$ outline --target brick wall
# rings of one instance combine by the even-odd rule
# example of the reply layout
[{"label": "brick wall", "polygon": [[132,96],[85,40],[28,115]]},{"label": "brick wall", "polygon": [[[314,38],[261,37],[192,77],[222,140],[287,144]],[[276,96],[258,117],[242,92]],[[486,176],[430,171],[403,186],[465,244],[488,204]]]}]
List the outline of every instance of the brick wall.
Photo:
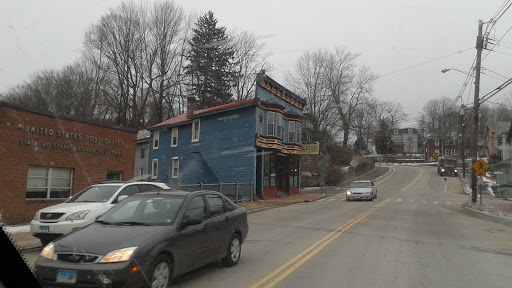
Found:
[{"label": "brick wall", "polygon": [[55,117],[39,113],[32,112],[1,104],[0,109],[0,167],[2,171],[0,175],[0,212],[2,216],[2,221],[8,225],[29,223],[38,209],[62,202],[66,199],[52,200],[38,200],[26,199],[27,174],[30,166],[57,167],[74,169],[72,181],[72,195],[88,186],[106,180],[106,176],[109,171],[121,172],[124,180],[133,178],[136,140],[136,131],[118,129]]}]

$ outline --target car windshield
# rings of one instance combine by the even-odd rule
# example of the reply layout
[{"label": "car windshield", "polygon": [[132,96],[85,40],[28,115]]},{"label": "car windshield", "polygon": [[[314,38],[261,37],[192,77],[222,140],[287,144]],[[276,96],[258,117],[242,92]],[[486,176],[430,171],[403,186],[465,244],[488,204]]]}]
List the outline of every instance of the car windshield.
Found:
[{"label": "car windshield", "polygon": [[370,182],[352,182],[349,187],[350,188],[370,188],[372,185],[371,186]]},{"label": "car windshield", "polygon": [[132,196],[122,201],[96,220],[97,222],[115,225],[172,225],[184,201],[185,196],[168,196],[162,197],[158,196],[154,197],[142,196]]},{"label": "car windshield", "polygon": [[67,201],[68,203],[73,202],[105,202],[109,200],[112,196],[122,185],[99,185],[97,186],[91,186],[83,190],[76,195],[71,198]]}]

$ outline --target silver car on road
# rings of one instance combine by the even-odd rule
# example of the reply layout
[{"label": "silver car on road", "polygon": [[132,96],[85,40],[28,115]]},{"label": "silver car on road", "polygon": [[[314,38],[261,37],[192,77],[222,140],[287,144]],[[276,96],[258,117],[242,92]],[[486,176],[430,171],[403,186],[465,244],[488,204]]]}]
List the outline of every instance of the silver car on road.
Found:
[{"label": "silver car on road", "polygon": [[352,182],[348,187],[346,194],[346,201],[355,200],[368,200],[373,201],[374,198],[377,198],[377,189],[373,181],[367,180],[358,180]]}]

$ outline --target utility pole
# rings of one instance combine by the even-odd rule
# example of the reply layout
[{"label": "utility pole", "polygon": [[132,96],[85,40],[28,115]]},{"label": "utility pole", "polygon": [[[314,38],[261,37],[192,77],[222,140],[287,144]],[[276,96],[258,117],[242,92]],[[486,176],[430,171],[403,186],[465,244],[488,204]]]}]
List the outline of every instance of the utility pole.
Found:
[{"label": "utility pole", "polygon": [[[478,150],[479,126],[479,97],[480,77],[481,61],[481,57],[483,46],[483,34],[482,36],[483,21],[479,19],[478,26],[478,34],[476,43],[477,55],[475,70],[475,88],[474,95],[473,118],[473,132],[472,155],[472,167],[477,162]],[[477,203],[477,178],[475,169],[473,169],[471,175],[472,203]]]}]

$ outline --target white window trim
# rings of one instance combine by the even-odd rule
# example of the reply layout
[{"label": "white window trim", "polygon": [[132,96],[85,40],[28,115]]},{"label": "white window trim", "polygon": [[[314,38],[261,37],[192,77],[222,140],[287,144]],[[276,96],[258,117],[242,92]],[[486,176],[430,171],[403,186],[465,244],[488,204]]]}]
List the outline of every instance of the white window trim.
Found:
[{"label": "white window trim", "polygon": [[[158,159],[152,159],[151,172],[151,179],[157,179],[158,175]],[[156,170],[155,167],[155,163],[156,165]]]},{"label": "white window trim", "polygon": [[[171,147],[178,147],[178,127],[172,127],[171,132]],[[175,137],[176,139],[176,144],[173,144],[174,140]]]},{"label": "white window trim", "polygon": [[[172,160],[172,178],[179,178],[179,157],[173,157]],[[176,167],[174,167],[174,163],[177,163]],[[176,175],[174,172],[176,168]],[[177,161],[174,161],[175,160]]]},{"label": "white window trim", "polygon": [[[295,137],[296,129],[296,122],[294,121],[288,121],[288,143],[295,143],[296,135]],[[291,128],[292,124],[293,125],[293,129],[292,130],[292,126]],[[294,135],[290,135],[291,132]],[[293,137],[290,137],[291,136]]]},{"label": "white window trim", "polygon": [[[192,127],[192,137],[191,142],[199,142],[200,136],[200,119],[195,119],[197,120],[193,120]],[[195,135],[195,129],[197,124],[198,126],[198,134],[196,139]]]},{"label": "white window trim", "polygon": [[[275,136],[275,123],[276,113],[273,111],[269,111],[267,115],[267,136]],[[272,122],[270,122],[270,115],[273,115],[272,120]],[[269,129],[269,125],[271,124],[272,125],[272,129]]]},{"label": "white window trim", "polygon": [[295,124],[296,128],[296,134],[295,132],[296,142],[297,144],[301,144],[302,128],[302,124],[299,122],[298,122]]},{"label": "white window trim", "polygon": [[155,150],[159,149],[159,132],[158,130],[153,132],[153,149]]},{"label": "white window trim", "polygon": [[[52,198],[50,197],[52,188],[69,188],[69,195],[72,196],[74,169],[70,168],[63,168],[65,169],[69,169],[70,173],[69,183],[69,187],[61,187],[53,186],[51,185],[52,179],[65,178],[63,177],[57,177],[53,176],[53,171],[54,167],[40,167],[43,168],[48,169],[48,174],[45,176],[32,176],[27,173],[27,178],[39,178],[43,178],[47,179],[46,184],[46,186],[36,187],[29,187],[28,184],[28,179],[27,180],[27,189],[30,188],[45,188],[46,190],[46,194],[47,194],[45,198],[26,198],[26,193],[25,195],[25,199],[28,200],[34,200],[47,199],[51,200],[56,199],[66,199],[64,198]],[[69,179],[66,176],[65,179]]]}]

